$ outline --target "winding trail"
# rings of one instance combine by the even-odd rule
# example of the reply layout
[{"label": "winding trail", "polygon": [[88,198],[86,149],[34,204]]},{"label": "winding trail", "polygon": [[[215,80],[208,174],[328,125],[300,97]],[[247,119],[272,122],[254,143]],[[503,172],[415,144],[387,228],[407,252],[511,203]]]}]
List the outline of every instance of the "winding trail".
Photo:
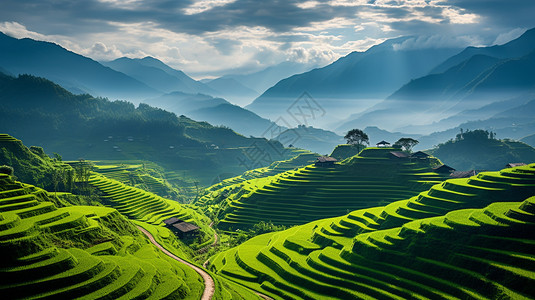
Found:
[{"label": "winding trail", "polygon": [[[212,244],[207,246],[200,250],[208,250],[208,248],[215,246],[218,242],[219,238],[217,234],[214,229],[214,242]],[[206,268],[207,268],[207,264],[208,264],[210,259],[208,259],[203,263],[203,267]],[[214,222],[212,221],[209,225],[210,228],[214,228],[213,227]]]},{"label": "winding trail", "polygon": [[213,279],[210,275],[200,268],[178,257],[167,250],[157,242],[151,234],[146,230],[139,226],[135,226],[148,237],[150,241],[167,255],[172,258],[188,266],[197,272],[204,280],[205,288],[201,298],[201,300],[211,300],[214,294],[215,290],[215,285]]}]

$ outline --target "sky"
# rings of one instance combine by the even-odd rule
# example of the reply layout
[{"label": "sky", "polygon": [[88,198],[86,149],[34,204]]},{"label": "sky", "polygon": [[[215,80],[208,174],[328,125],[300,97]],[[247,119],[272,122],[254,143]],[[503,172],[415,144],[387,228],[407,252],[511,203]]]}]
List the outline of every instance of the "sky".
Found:
[{"label": "sky", "polygon": [[502,44],[521,35],[525,30],[535,27],[535,0],[299,0],[85,0],[81,1],[69,0],[0,0],[0,31],[17,38],[27,37],[56,43],[67,49],[100,61],[106,61],[125,56],[130,58],[155,57],[195,78],[213,78],[226,74],[254,72],[285,61],[292,61],[317,66],[325,65],[353,51],[363,51],[390,38],[409,35],[415,38],[399,47],[457,47]]}]

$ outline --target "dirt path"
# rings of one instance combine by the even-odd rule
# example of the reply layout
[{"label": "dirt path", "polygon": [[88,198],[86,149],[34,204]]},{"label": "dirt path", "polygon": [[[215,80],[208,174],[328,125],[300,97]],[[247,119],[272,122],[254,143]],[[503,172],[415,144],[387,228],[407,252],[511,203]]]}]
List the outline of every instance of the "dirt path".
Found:
[{"label": "dirt path", "polygon": [[[206,249],[206,252],[208,248],[215,246],[218,242],[219,237],[218,236],[214,229],[214,242],[210,245],[209,245],[202,249]],[[209,259],[208,259],[203,263],[203,267],[206,268],[208,263],[209,263]],[[212,221],[209,225],[210,228],[214,228],[212,227],[214,223],[214,222]]]},{"label": "dirt path", "polygon": [[204,280],[205,288],[201,298],[201,300],[209,300],[213,297],[215,289],[214,281],[210,275],[200,268],[176,256],[161,246],[154,238],[150,233],[143,228],[139,226],[136,227],[147,236],[151,242],[155,245],[167,255],[172,258],[188,266],[196,271]]}]

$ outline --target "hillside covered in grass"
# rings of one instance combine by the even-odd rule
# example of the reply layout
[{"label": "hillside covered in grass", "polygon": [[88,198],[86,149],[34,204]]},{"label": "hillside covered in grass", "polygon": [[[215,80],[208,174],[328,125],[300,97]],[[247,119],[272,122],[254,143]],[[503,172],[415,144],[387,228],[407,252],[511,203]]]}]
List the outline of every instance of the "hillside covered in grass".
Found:
[{"label": "hillside covered in grass", "polygon": [[[81,158],[95,160],[144,160],[153,161],[173,170],[186,171],[190,177],[194,177],[204,185],[209,185],[218,174],[231,172],[238,175],[252,166],[266,166],[277,160],[289,159],[290,152],[286,151],[280,143],[262,138],[247,138],[227,128],[213,126],[205,122],[200,122],[143,104],[137,106],[125,101],[111,101],[101,98],[95,98],[87,94],[75,95],[48,80],[28,75],[23,75],[16,77],[0,74],[0,127],[2,131],[18,138],[30,145],[37,145],[50,151],[60,153],[65,160],[77,160]],[[253,157],[251,153],[259,153],[263,155]]]},{"label": "hillside covered in grass", "polygon": [[52,298],[71,298],[84,297],[91,299],[107,296],[116,299],[150,298],[157,299],[168,297],[170,299],[196,298],[203,288],[202,282],[195,272],[166,257],[147,242],[137,229],[114,209],[102,207],[74,206],[56,208],[46,191],[14,181],[8,175],[0,174],[0,251],[3,257],[0,272],[2,294],[15,298],[23,297]]},{"label": "hillside covered in grass", "polygon": [[211,220],[202,214],[196,211],[194,207],[174,201],[166,199],[154,194],[138,188],[126,185],[118,181],[95,174],[89,179],[89,183],[103,193],[103,203],[111,206],[115,208],[122,214],[133,220],[163,227],[163,221],[174,216],[184,221],[192,223],[200,227],[201,234],[196,242],[201,246],[211,244],[214,240],[214,231],[209,226]]},{"label": "hillside covered in grass", "polygon": [[302,224],[327,217],[342,215],[352,210],[382,205],[413,196],[435,184],[444,180],[445,176],[434,172],[431,168],[441,163],[436,158],[418,159],[401,159],[391,155],[395,148],[367,148],[359,154],[341,162],[333,167],[323,167],[310,165],[271,176],[248,180],[213,191],[202,199],[205,204],[220,204],[219,227],[228,229],[249,227],[262,221],[285,226]]},{"label": "hillside covered in grass", "polygon": [[458,170],[499,170],[503,168],[509,163],[527,163],[535,161],[535,148],[523,142],[516,141],[505,139],[504,140],[496,139],[491,132],[482,130],[468,130],[457,135],[456,138],[439,145],[428,152],[439,158],[445,163]]},{"label": "hillside covered in grass", "polygon": [[413,197],[383,206],[356,210],[344,216],[320,220],[278,232],[261,235],[212,258],[210,268],[219,274],[278,299],[346,299],[350,298],[403,299],[529,299],[535,297],[534,280],[535,206],[535,164],[494,172],[483,172],[470,178],[451,179]]},{"label": "hillside covered in grass", "polygon": [[58,188],[71,191],[75,188],[74,183],[75,172],[73,168],[61,161],[61,156],[57,154],[57,158],[52,159],[44,152],[43,148],[34,146],[28,148],[23,145],[22,141],[15,138],[7,134],[0,134],[0,165],[8,166],[13,168],[14,175],[22,181],[53,191]]}]

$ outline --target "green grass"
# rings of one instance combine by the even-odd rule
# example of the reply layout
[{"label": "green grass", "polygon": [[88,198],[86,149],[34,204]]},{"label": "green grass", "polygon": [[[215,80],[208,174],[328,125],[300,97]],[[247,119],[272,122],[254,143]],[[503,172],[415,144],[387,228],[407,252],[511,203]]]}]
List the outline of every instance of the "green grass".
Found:
[{"label": "green grass", "polygon": [[[203,285],[196,273],[185,266],[167,257],[157,250],[125,219],[115,209],[104,207],[74,206],[59,208],[43,200],[48,199],[47,193],[39,189],[16,182],[3,175],[0,179],[1,200],[0,205],[0,253],[3,258],[0,264],[0,293],[15,298],[70,298],[93,299],[104,296],[119,299],[145,298],[160,299],[164,297],[194,299],[202,293]],[[24,199],[31,199],[37,203],[30,206],[12,207],[13,203],[23,203]]]},{"label": "green grass", "polygon": [[172,217],[177,217],[185,221],[193,223],[200,227],[202,232],[201,239],[197,244],[197,249],[214,242],[214,230],[208,226],[211,220],[202,214],[196,211],[194,206],[182,204],[172,200],[166,199],[141,189],[126,185],[118,181],[96,174],[90,178],[90,184],[106,194],[107,204],[117,209],[122,214],[134,220],[163,227],[163,221]]},{"label": "green grass", "polygon": [[[310,165],[274,175],[254,178],[243,181],[234,178],[209,188],[209,193],[202,197],[199,203],[211,206],[213,214],[221,220],[217,226],[223,229],[247,228],[262,221],[289,226],[302,224],[323,218],[342,215],[354,210],[382,205],[414,196],[446,178],[442,175],[432,172],[432,166],[436,159],[420,160],[399,160],[390,156],[390,152],[396,150],[392,148],[367,148],[358,155],[348,159],[332,168],[324,168]],[[269,172],[267,168],[255,172]],[[246,174],[240,178],[246,179]]]},{"label": "green grass", "polygon": [[[449,180],[415,196],[383,206],[357,210],[340,217],[319,220],[278,232],[258,236],[238,246],[213,257],[209,268],[218,274],[278,299],[283,298],[313,299],[330,298],[429,299],[456,299],[460,298],[481,299],[509,298],[516,299],[529,299],[535,297],[535,210],[535,163],[528,166],[494,172],[484,172],[473,178]],[[510,178],[522,179],[517,182]]]}]

